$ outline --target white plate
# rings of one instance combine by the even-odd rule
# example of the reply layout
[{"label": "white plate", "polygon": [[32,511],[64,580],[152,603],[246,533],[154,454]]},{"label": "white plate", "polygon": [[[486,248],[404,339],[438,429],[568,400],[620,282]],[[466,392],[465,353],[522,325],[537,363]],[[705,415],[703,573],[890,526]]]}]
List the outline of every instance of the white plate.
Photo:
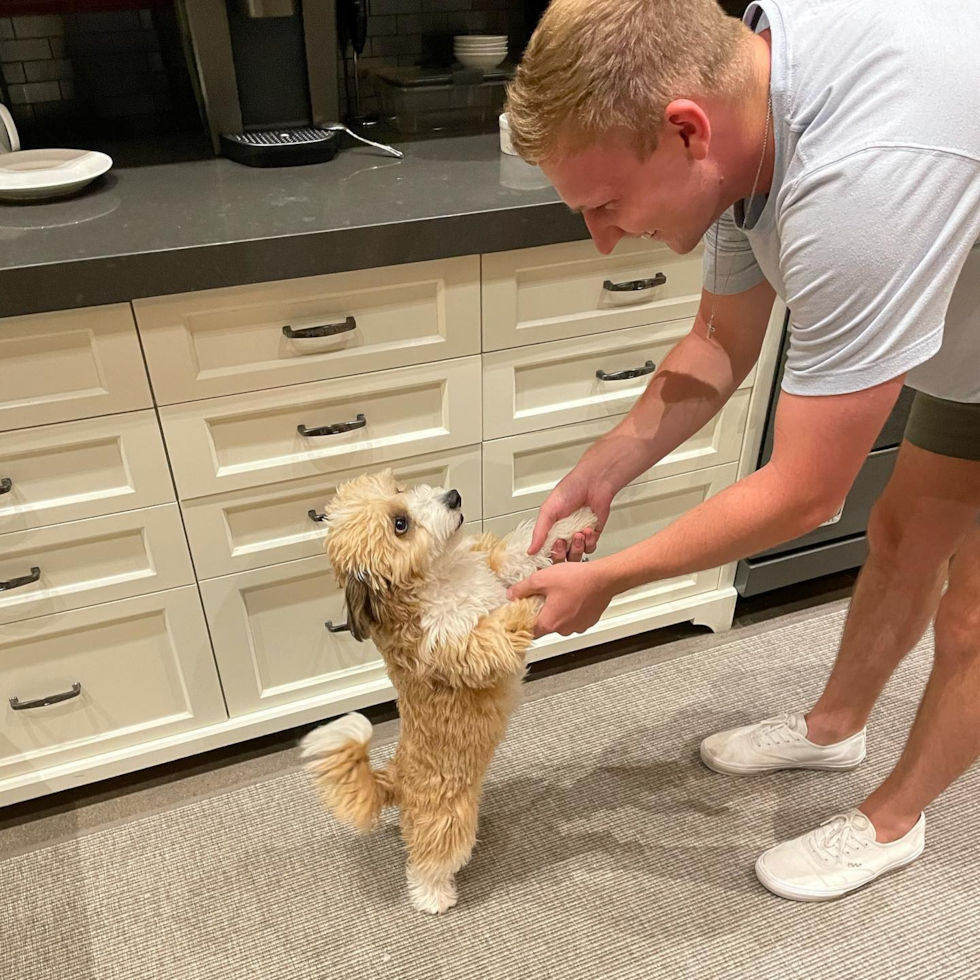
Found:
[{"label": "white plate", "polygon": [[0,155],[0,200],[38,200],[62,196],[77,191],[109,170],[112,165],[111,157],[96,151],[61,149],[39,149],[14,152]]},{"label": "white plate", "polygon": [[7,107],[0,103],[0,153],[16,151],[20,149],[19,137],[15,123]]}]

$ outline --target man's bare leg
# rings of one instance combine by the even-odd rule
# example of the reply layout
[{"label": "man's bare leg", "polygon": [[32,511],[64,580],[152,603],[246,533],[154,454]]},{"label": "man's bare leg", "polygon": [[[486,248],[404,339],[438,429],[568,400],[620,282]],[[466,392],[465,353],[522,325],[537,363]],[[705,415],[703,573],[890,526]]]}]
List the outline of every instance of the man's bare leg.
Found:
[{"label": "man's bare leg", "polygon": [[932,672],[908,741],[899,762],[887,779],[859,808],[871,819],[880,842],[894,841],[905,835],[916,823],[921,812],[980,757],[980,526],[975,526],[957,552],[950,565],[949,587],[940,602],[935,625],[935,657]]},{"label": "man's bare leg", "polygon": [[869,521],[869,556],[860,575],[845,626],[837,659],[823,694],[807,716],[808,738],[821,745],[843,740],[864,727],[877,698],[897,665],[920,639],[936,611],[947,573],[949,560],[975,527],[980,501],[980,463],[938,455],[904,442],[893,474]]}]

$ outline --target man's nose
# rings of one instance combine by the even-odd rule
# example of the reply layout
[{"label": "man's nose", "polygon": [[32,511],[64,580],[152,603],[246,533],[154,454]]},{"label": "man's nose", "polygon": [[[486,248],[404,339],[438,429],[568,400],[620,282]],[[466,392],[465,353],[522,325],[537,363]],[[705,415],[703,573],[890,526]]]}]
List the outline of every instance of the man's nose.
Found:
[{"label": "man's nose", "polygon": [[586,214],[585,218],[588,230],[599,252],[604,255],[610,254],[614,249],[616,245],[624,236],[624,232],[616,226],[605,221],[601,218]]}]

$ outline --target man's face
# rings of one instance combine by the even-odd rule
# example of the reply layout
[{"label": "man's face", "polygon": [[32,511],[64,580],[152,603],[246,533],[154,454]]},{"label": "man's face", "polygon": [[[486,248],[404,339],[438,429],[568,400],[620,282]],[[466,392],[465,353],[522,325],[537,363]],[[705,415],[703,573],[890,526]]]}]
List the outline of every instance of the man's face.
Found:
[{"label": "man's face", "polygon": [[592,238],[601,254],[610,254],[620,239],[648,234],[680,254],[691,252],[724,209],[719,199],[718,184],[709,163],[692,157],[681,138],[668,130],[655,151],[642,162],[632,150],[617,145],[597,146],[559,160],[542,161],[541,168],[563,199],[573,210],[582,212]]}]

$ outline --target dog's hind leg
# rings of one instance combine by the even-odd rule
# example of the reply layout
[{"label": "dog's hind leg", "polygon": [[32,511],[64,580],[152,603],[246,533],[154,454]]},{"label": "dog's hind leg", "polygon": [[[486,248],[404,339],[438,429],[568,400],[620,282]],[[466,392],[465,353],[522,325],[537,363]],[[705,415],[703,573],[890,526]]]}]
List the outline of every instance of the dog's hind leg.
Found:
[{"label": "dog's hind leg", "polygon": [[393,774],[390,769],[375,770],[371,767],[368,752],[372,731],[371,723],[360,713],[350,713],[326,725],[317,728],[308,733],[301,742],[302,756],[319,792],[338,820],[364,831],[374,829],[382,808],[396,801]]},{"label": "dog's hind leg", "polygon": [[439,802],[437,810],[418,809],[403,813],[402,831],[408,850],[407,881],[410,901],[417,910],[434,914],[444,912],[456,905],[457,895],[454,875],[468,862],[476,840],[477,816],[477,800],[460,799],[452,803]]}]

